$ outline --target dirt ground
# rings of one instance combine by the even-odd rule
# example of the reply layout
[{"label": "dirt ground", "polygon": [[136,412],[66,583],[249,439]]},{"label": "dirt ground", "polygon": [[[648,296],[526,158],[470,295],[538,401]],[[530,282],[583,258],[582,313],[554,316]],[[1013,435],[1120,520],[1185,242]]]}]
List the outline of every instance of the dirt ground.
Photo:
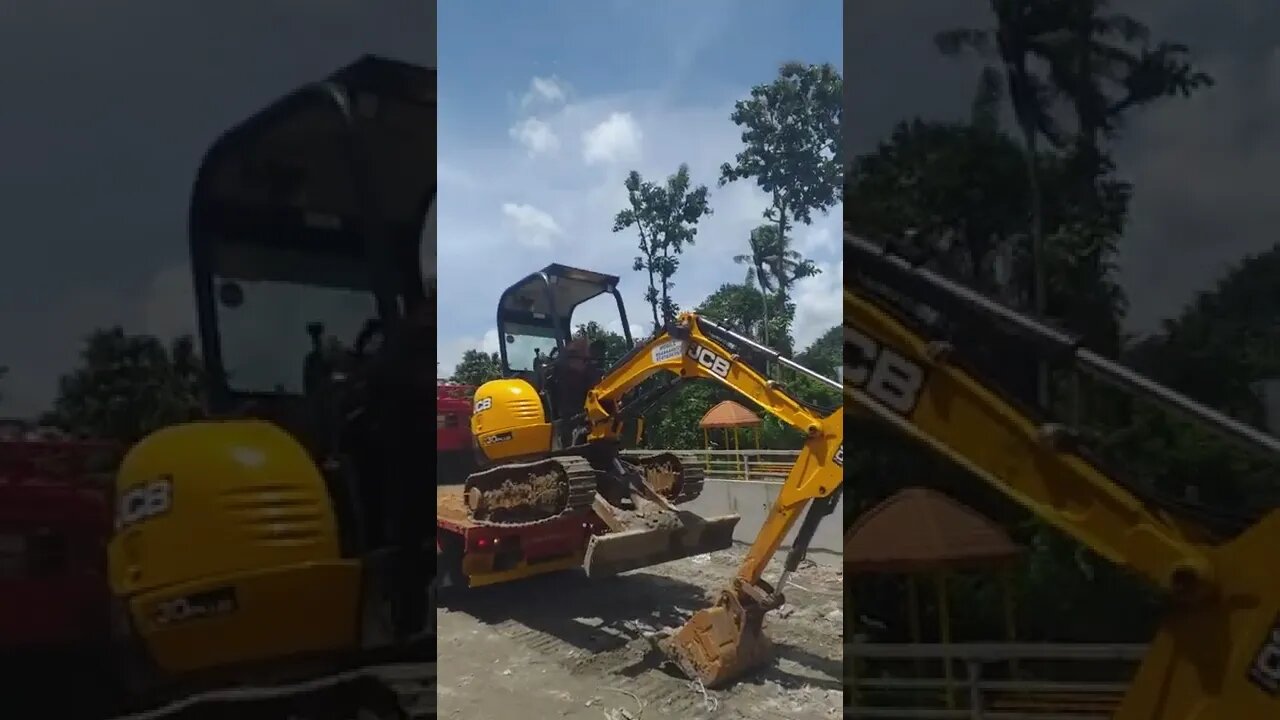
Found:
[{"label": "dirt ground", "polygon": [[[708,691],[665,669],[647,637],[657,630],[681,625],[693,611],[708,606],[716,591],[730,580],[746,549],[735,548],[725,552],[683,560],[605,580],[589,581],[579,573],[564,573],[493,587],[451,593],[442,599],[439,614],[437,707],[441,718],[491,718],[495,720],[524,720],[530,718],[591,718],[595,720],[653,720],[657,718],[782,720],[841,717],[842,703],[842,580],[840,567],[806,561],[786,589],[787,604],[767,617],[766,632],[778,648],[775,664],[722,690]],[[765,577],[773,580],[779,575],[780,556]]]}]

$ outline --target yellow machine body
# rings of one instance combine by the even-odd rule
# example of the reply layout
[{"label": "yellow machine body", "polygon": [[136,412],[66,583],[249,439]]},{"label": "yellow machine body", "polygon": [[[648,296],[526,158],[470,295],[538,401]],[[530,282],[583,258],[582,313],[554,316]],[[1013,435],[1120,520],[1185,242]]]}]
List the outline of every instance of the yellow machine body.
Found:
[{"label": "yellow machine body", "polygon": [[336,520],[322,475],[304,448],[290,435],[271,423],[253,420],[188,423],[159,430],[132,448],[119,469],[115,491],[116,529],[109,547],[109,573],[113,592],[126,608],[132,630],[160,673],[175,675],[290,656],[350,649],[359,645],[361,562],[341,556]]},{"label": "yellow machine body", "polygon": [[472,435],[487,461],[494,462],[548,453],[551,449],[552,428],[538,393],[532,384],[521,378],[509,378],[485,382],[475,391],[471,421]]}]

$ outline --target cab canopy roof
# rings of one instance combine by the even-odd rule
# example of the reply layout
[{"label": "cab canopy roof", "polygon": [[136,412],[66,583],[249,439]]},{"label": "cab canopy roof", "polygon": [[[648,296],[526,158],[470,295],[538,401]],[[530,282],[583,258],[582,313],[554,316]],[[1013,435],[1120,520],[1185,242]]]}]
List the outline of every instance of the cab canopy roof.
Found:
[{"label": "cab canopy roof", "polygon": [[619,282],[617,276],[571,267],[554,262],[538,272],[530,274],[507,289],[500,298],[500,314],[511,318],[536,316],[568,318],[575,307],[602,294],[614,292]]},{"label": "cab canopy roof", "polygon": [[[191,201],[190,222],[194,269],[246,280],[277,280],[360,288],[370,284],[369,262],[378,257],[418,264],[417,248],[435,191],[435,70],[375,56],[364,56],[321,81],[294,90],[223,134],[209,149],[200,165]],[[386,247],[371,247],[376,238]]]}]

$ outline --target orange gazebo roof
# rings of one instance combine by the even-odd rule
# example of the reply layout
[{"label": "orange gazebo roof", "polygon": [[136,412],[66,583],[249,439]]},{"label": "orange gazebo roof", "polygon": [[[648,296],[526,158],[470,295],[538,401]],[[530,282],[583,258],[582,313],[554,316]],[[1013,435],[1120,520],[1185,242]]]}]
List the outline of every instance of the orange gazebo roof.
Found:
[{"label": "orange gazebo roof", "polygon": [[860,517],[845,534],[843,562],[848,572],[910,574],[1004,564],[1018,558],[1023,550],[997,524],[970,508],[937,491],[923,488],[909,488],[896,493]]},{"label": "orange gazebo roof", "polygon": [[749,427],[761,424],[760,417],[738,403],[731,400],[726,400],[719,403],[709,410],[700,420],[699,427],[706,429]]}]

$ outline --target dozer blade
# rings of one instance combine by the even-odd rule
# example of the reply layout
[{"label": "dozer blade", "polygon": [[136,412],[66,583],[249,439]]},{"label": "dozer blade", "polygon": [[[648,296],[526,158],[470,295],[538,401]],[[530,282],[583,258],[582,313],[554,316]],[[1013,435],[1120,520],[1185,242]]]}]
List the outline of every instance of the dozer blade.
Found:
[{"label": "dozer blade", "polygon": [[717,605],[697,612],[673,635],[660,641],[659,648],[689,678],[700,681],[706,688],[717,688],[771,661],[774,654],[772,644],[762,631],[763,609],[756,606],[745,607],[731,592],[723,592]]},{"label": "dozer blade", "polygon": [[683,512],[682,522],[678,527],[633,529],[591,537],[586,551],[583,565],[588,578],[598,578],[612,576],[623,572],[726,549],[732,547],[734,530],[741,517],[737,515],[728,515],[709,518],[701,518]]}]

